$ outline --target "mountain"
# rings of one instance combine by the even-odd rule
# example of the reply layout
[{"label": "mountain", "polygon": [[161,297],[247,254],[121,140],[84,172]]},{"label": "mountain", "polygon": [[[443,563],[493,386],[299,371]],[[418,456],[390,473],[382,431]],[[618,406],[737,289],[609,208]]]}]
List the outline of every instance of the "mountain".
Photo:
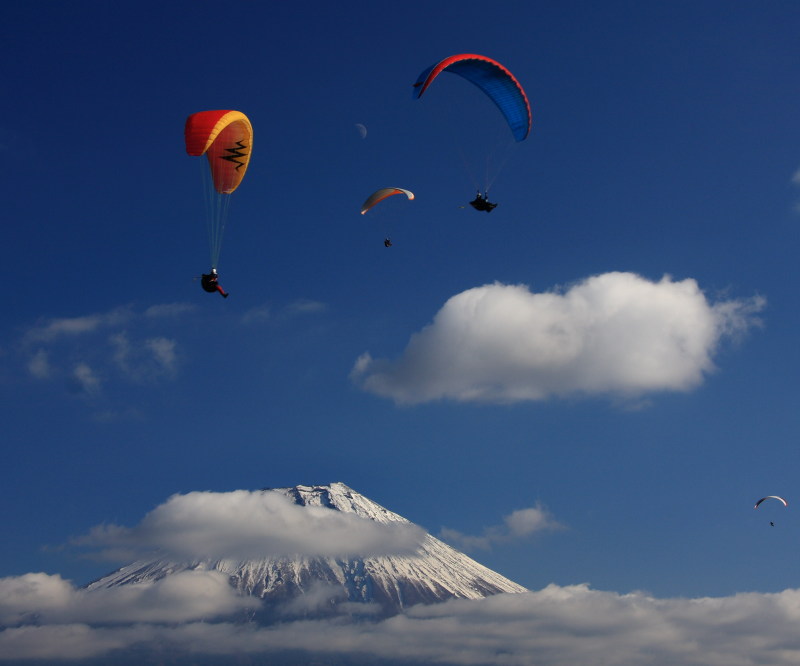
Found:
[{"label": "mountain", "polygon": [[[241,592],[263,598],[266,610],[259,619],[266,621],[276,620],[269,608],[282,607],[282,619],[288,614],[315,617],[347,612],[352,615],[390,616],[418,603],[428,604],[453,599],[476,599],[499,593],[517,593],[527,591],[523,587],[490,570],[427,533],[415,554],[342,558],[324,557],[270,557],[267,553],[263,559],[243,561],[210,560],[181,563],[162,559],[142,560],[124,567],[88,585],[89,590],[160,579],[180,571],[214,569],[229,575],[231,583]],[[325,507],[382,523],[400,522],[410,524],[408,520],[390,511],[341,483],[327,485],[269,488],[262,491],[282,494],[299,505]]]}]

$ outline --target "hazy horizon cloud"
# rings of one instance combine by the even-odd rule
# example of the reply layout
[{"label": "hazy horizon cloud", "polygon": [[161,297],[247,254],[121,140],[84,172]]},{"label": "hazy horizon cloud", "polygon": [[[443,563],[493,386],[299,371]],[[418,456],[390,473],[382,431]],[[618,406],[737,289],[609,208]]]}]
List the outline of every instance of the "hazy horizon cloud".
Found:
[{"label": "hazy horizon cloud", "polygon": [[403,660],[408,663],[446,663],[459,665],[568,666],[603,662],[620,666],[695,664],[707,666],[792,666],[800,661],[800,640],[795,629],[800,615],[800,590],[789,589],[776,593],[745,593],[713,598],[657,598],[641,591],[624,594],[591,589],[589,585],[550,585],[541,590],[516,594],[500,594],[478,600],[453,600],[437,604],[412,606],[403,614],[376,622],[347,622],[347,614],[328,620],[288,621],[271,626],[212,619],[255,608],[260,602],[249,597],[234,598],[217,572],[185,572],[179,580],[92,591],[81,590],[57,576],[36,574],[0,579],[0,661],[40,658],[53,662],[131,654],[163,653],[164,648],[190,662],[193,657],[213,656],[219,664],[235,663],[244,656],[296,651],[338,658]]},{"label": "hazy horizon cloud", "polygon": [[561,291],[534,292],[524,285],[490,284],[464,291],[450,298],[427,326],[413,335],[399,360],[375,359],[367,352],[357,359],[350,376],[362,389],[406,405],[446,399],[462,402],[511,403],[580,394],[607,394],[631,399],[655,391],[687,391],[697,387],[714,368],[713,357],[723,339],[735,338],[759,323],[754,315],[765,307],[765,298],[755,297],[710,303],[693,278],[675,282],[668,275],[655,282],[632,273],[614,272],[589,277]]}]

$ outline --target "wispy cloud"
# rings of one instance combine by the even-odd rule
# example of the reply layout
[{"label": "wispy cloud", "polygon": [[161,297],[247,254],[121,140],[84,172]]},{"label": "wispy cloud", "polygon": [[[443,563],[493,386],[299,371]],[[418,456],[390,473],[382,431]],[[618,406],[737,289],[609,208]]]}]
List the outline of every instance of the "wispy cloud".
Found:
[{"label": "wispy cloud", "polygon": [[403,523],[382,524],[350,514],[314,506],[300,506],[278,493],[239,490],[226,493],[196,492],[173,496],[145,516],[139,524],[133,527],[106,525],[96,527],[87,535],[74,539],[73,544],[96,551],[100,556],[113,560],[130,560],[157,553],[183,561],[192,561],[211,558],[240,560],[262,557],[266,552],[275,557],[299,554],[306,556],[339,557],[350,555],[409,554],[416,552],[425,534],[419,527]]},{"label": "wispy cloud", "polygon": [[90,395],[97,393],[100,389],[101,383],[100,377],[96,373],[87,363],[82,362],[75,365],[72,372],[73,385],[79,393]]},{"label": "wispy cloud", "polygon": [[145,339],[144,346],[153,354],[153,359],[157,365],[167,373],[171,374],[175,371],[177,359],[176,352],[176,341],[162,337]]},{"label": "wispy cloud", "polygon": [[51,369],[49,361],[49,356],[47,351],[43,349],[38,349],[30,358],[28,364],[28,370],[31,375],[32,376],[38,379],[46,379],[50,377],[51,373]]},{"label": "wispy cloud", "polygon": [[406,405],[444,399],[466,402],[508,403],[574,394],[606,394],[635,398],[654,391],[687,391],[701,384],[705,375],[714,369],[713,357],[723,339],[739,335],[758,323],[755,314],[764,308],[765,300],[759,297],[710,303],[694,280],[673,281],[668,275],[656,282],[631,273],[614,272],[590,277],[563,291],[533,293],[525,286],[494,283],[465,291],[449,299],[427,327],[412,336],[402,356],[398,360],[376,359],[366,352],[355,363],[350,377],[364,389]]},{"label": "wispy cloud", "polygon": [[271,316],[271,312],[269,307],[265,305],[251,308],[242,315],[242,323],[247,324],[262,323],[270,320]]},{"label": "wispy cloud", "polygon": [[242,315],[241,323],[248,324],[256,324],[271,321],[284,321],[299,316],[316,314],[325,312],[330,308],[327,304],[322,302],[310,299],[298,299],[281,308],[274,310],[266,305],[257,306],[250,309]]},{"label": "wispy cloud", "polygon": [[535,506],[516,510],[503,518],[503,524],[486,527],[481,535],[468,535],[449,528],[442,528],[440,535],[447,542],[463,550],[469,551],[477,549],[490,549],[493,544],[504,543],[528,537],[539,532],[560,530],[564,528],[541,503],[537,502]]},{"label": "wispy cloud", "polygon": [[312,314],[326,311],[328,308],[327,304],[315,300],[307,299],[300,299],[293,302],[287,306],[286,310],[288,314]]},{"label": "wispy cloud", "polygon": [[180,359],[177,340],[161,335],[152,335],[153,328],[163,328],[167,319],[174,319],[195,310],[193,305],[175,303],[152,306],[139,313],[131,306],[115,308],[107,312],[66,318],[55,318],[39,323],[25,331],[16,344],[16,349],[26,360],[26,371],[31,378],[42,381],[63,380],[72,392],[88,396],[96,396],[102,393],[104,385],[117,381],[142,383],[174,378],[178,370]]},{"label": "wispy cloud", "polygon": [[150,338],[132,343],[127,332],[121,332],[109,337],[109,343],[113,351],[113,359],[118,369],[128,378],[134,381],[147,381],[156,379],[163,376],[171,376],[175,373],[177,366],[176,341],[162,337]]},{"label": "wispy cloud", "polygon": [[198,309],[195,305],[188,303],[171,303],[169,304],[159,304],[148,307],[144,312],[144,316],[150,318],[158,318],[177,317],[194,312]]},{"label": "wispy cloud", "polygon": [[74,337],[94,332],[100,329],[120,326],[131,320],[133,313],[131,307],[120,307],[104,313],[65,318],[54,318],[31,328],[25,333],[23,341],[29,343],[51,342],[62,337]]}]

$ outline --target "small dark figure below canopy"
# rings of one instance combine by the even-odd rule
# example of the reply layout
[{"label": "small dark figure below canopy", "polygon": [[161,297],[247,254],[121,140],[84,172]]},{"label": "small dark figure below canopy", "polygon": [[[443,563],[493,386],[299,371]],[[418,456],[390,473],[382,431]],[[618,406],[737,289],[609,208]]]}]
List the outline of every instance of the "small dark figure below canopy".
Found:
[{"label": "small dark figure below canopy", "polygon": [[474,201],[469,202],[471,206],[477,210],[482,211],[490,212],[498,205],[495,203],[490,203],[488,200],[488,193],[484,193],[482,196],[480,192],[478,192]]},{"label": "small dark figure below canopy", "polygon": [[384,246],[386,247],[390,247],[392,246],[392,242],[390,238],[388,238],[388,237],[384,239]]},{"label": "small dark figure below canopy", "polygon": [[224,298],[227,298],[229,294],[224,291],[218,283],[218,275],[216,269],[212,268],[209,274],[202,274],[201,279],[201,285],[204,290],[209,293],[219,292]]}]

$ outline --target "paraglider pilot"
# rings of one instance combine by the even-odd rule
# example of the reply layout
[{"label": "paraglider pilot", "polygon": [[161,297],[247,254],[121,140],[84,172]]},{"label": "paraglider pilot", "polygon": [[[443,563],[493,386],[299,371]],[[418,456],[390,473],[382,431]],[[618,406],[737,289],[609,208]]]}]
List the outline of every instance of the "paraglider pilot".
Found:
[{"label": "paraglider pilot", "polygon": [[216,270],[213,266],[209,274],[202,274],[201,279],[201,285],[204,290],[209,293],[213,293],[217,291],[226,299],[229,295],[218,283],[218,275]]},{"label": "paraglider pilot", "polygon": [[384,239],[384,246],[386,247],[390,247],[392,246],[392,242],[390,238],[388,238],[388,237]]},{"label": "paraglider pilot", "polygon": [[490,212],[498,205],[495,203],[490,203],[488,200],[488,193],[481,194],[478,190],[475,200],[469,202],[471,206],[477,210],[482,211]]}]

